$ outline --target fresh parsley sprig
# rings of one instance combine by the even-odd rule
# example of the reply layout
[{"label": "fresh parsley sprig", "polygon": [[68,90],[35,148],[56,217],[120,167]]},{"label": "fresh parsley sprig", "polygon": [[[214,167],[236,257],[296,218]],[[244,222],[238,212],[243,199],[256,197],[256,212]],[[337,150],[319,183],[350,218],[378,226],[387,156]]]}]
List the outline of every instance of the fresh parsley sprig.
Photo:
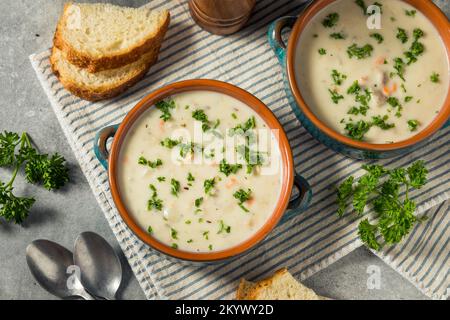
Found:
[{"label": "fresh parsley sprig", "polygon": [[[358,234],[363,242],[370,248],[376,250],[380,250],[382,246],[377,238],[380,234],[386,243],[391,245],[400,242],[410,231],[415,223],[421,220],[414,215],[416,207],[415,202],[410,199],[409,194],[412,188],[419,189],[426,184],[428,172],[423,161],[417,161],[407,168],[400,168],[389,170],[380,165],[364,165],[362,168],[368,172],[357,180],[352,176],[348,178],[338,187],[337,192],[338,215],[342,216],[351,204],[358,217],[362,215],[370,199],[378,222],[370,223],[368,218],[360,221]],[[404,197],[402,200],[400,191],[405,190]]]},{"label": "fresh parsley sprig", "polygon": [[22,223],[28,216],[32,206],[36,200],[32,197],[17,197],[13,192],[14,189],[13,184],[20,169],[24,168],[25,176],[26,181],[33,184],[41,184],[47,190],[55,190],[60,188],[69,181],[68,170],[66,166],[64,157],[56,153],[52,155],[44,154],[40,154],[33,146],[27,133],[23,132],[20,137],[18,133],[4,131],[6,132],[0,133],[0,167],[8,167],[13,169],[12,178],[6,183],[0,182],[0,217],[3,217],[7,222]]}]

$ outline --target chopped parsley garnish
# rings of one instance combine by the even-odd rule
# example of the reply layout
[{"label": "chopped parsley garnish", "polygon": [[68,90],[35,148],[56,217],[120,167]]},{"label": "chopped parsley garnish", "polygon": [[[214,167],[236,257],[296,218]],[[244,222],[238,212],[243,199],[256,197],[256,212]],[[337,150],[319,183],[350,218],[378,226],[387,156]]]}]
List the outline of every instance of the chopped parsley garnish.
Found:
[{"label": "chopped parsley garnish", "polygon": [[167,179],[165,177],[161,176],[156,178],[158,179],[157,180],[160,182],[163,182]]},{"label": "chopped parsley garnish", "polygon": [[358,122],[354,123],[355,122],[350,122],[346,123],[345,129],[347,136],[348,136],[353,139],[358,141],[362,140],[365,134],[370,130],[371,126],[371,124],[363,120],[359,120]]},{"label": "chopped parsley garnish", "polygon": [[245,123],[239,124],[230,130],[230,133],[229,133],[231,136],[235,134],[241,134],[245,133],[249,130],[254,129],[256,126],[256,121],[254,116],[253,116],[249,118]]},{"label": "chopped parsley garnish", "polygon": [[153,230],[151,226],[148,226],[147,232],[149,233],[153,233]]},{"label": "chopped parsley garnish", "polygon": [[419,42],[419,39],[423,37],[424,33],[421,29],[417,28],[413,30],[413,34],[414,40],[410,48],[410,50],[404,53],[407,59],[407,64],[409,65],[416,62],[418,60],[418,56],[419,56],[423,53],[425,49],[423,44]]},{"label": "chopped parsley garnish", "polygon": [[194,151],[202,151],[203,149],[199,144],[192,142],[188,142],[190,143],[181,143],[180,146],[180,151],[179,153],[181,157],[185,158],[187,154],[192,154],[196,152]]},{"label": "chopped parsley garnish", "polygon": [[366,116],[367,112],[369,108],[368,106],[358,106],[360,107],[352,106],[347,113],[348,114],[356,115],[361,114],[365,116]]},{"label": "chopped parsley garnish", "polygon": [[209,130],[210,129],[211,129],[208,118],[204,111],[200,109],[198,109],[192,112],[192,117],[196,120],[202,122],[202,131],[204,132]]},{"label": "chopped parsley garnish", "polygon": [[186,224],[188,225],[192,223],[192,221],[190,220],[186,220],[185,223]]},{"label": "chopped parsley garnish", "polygon": [[354,81],[350,87],[348,88],[347,93],[348,94],[355,94],[359,93],[359,92],[361,89],[359,85],[358,81]]},{"label": "chopped parsley garnish", "polygon": [[365,4],[364,0],[355,0],[355,2],[362,10],[364,15],[366,15],[367,11],[367,8]]},{"label": "chopped parsley garnish", "polygon": [[440,79],[440,75],[437,73],[435,72],[434,71],[430,77],[430,80],[434,83],[439,83]]},{"label": "chopped parsley garnish", "polygon": [[412,101],[413,99],[413,97],[411,96],[406,96],[404,99],[404,100],[406,103]]},{"label": "chopped parsley garnish", "polygon": [[141,156],[140,156],[138,160],[138,164],[145,165],[145,166],[149,166],[151,168],[155,168],[162,165],[163,164],[161,159],[158,159],[154,161],[147,160],[145,157]]},{"label": "chopped parsley garnish", "polygon": [[320,48],[318,51],[320,55],[324,55],[328,52],[323,48]]},{"label": "chopped parsley garnish", "polygon": [[394,60],[394,69],[398,72],[394,73],[399,76],[404,82],[405,80],[404,76],[405,68],[405,64],[403,60],[401,58],[397,57]]},{"label": "chopped parsley garnish", "polygon": [[408,16],[412,17],[416,17],[415,16],[417,12],[416,10],[405,10],[405,14]]},{"label": "chopped parsley garnish", "polygon": [[234,165],[227,163],[228,162],[224,159],[222,159],[221,163],[220,161],[219,171],[225,174],[225,176],[229,176],[231,174],[235,174],[239,171],[238,170],[242,168],[242,165],[240,164],[232,164]]},{"label": "chopped parsley garnish", "polygon": [[210,251],[213,249],[212,243],[211,245],[210,243],[208,247]]},{"label": "chopped parsley garnish", "polygon": [[372,117],[372,125],[380,128],[383,130],[387,130],[392,128],[396,126],[395,125],[394,123],[386,123],[387,119],[388,121],[388,117],[387,115],[383,116],[384,117],[378,116]]},{"label": "chopped parsley garnish", "polygon": [[187,181],[191,182],[195,181],[195,177],[190,173],[192,172],[189,172],[187,177]]},{"label": "chopped parsley garnish", "polygon": [[344,74],[340,73],[335,69],[333,69],[332,72],[331,76],[333,80],[334,84],[339,85],[341,85],[346,78],[347,80],[347,76]]},{"label": "chopped parsley garnish", "polygon": [[413,34],[414,40],[418,40],[424,36],[424,34],[423,30],[419,29],[420,28],[416,28],[413,30]]},{"label": "chopped parsley garnish", "polygon": [[165,121],[168,121],[171,117],[171,115],[170,110],[175,108],[175,101],[170,99],[171,100],[164,101],[160,101],[156,103],[156,108],[160,110],[162,113],[163,114],[159,117]]},{"label": "chopped parsley garnish", "polygon": [[[370,198],[376,215],[377,223],[371,224],[368,219],[362,220],[359,225],[359,229],[358,233],[362,241],[370,248],[376,250],[380,250],[382,246],[377,239],[377,235],[380,234],[386,243],[391,245],[399,242],[409,233],[416,222],[421,220],[414,215],[416,207],[416,203],[409,199],[408,195],[412,188],[419,189],[426,183],[428,172],[424,165],[424,161],[417,161],[407,168],[400,168],[389,170],[379,165],[364,165],[362,168],[368,172],[357,180],[352,176],[346,179],[337,189],[338,216],[342,216],[351,203],[357,215],[362,216]],[[400,199],[401,191],[404,187],[405,193],[404,199]]]},{"label": "chopped parsley garnish", "polygon": [[330,13],[330,14],[326,16],[326,18],[322,21],[322,25],[327,28],[331,28],[337,24],[339,20],[339,14],[337,13]]},{"label": "chopped parsley garnish", "polygon": [[373,33],[369,35],[371,36],[369,37],[375,38],[373,39],[377,40],[377,43],[380,44],[384,41],[384,37],[379,33]]},{"label": "chopped parsley garnish", "polygon": [[418,120],[409,120],[407,123],[409,128],[412,132],[417,130],[417,128],[420,124]]},{"label": "chopped parsley garnish", "polygon": [[330,34],[330,37],[337,40],[341,40],[346,39],[346,36],[341,32],[337,32],[339,33],[334,33]]},{"label": "chopped parsley garnish", "polygon": [[172,243],[171,247],[174,249],[178,249],[178,244],[174,243]]},{"label": "chopped parsley garnish", "polygon": [[399,98],[394,97],[390,97],[387,99],[387,103],[393,107],[393,108],[397,108],[396,115],[398,117],[402,116],[401,115],[401,112],[403,108],[402,107],[398,99]]},{"label": "chopped parsley garnish", "polygon": [[236,114],[237,113],[232,113],[231,115],[233,119],[237,119],[238,118]]},{"label": "chopped parsley garnish", "polygon": [[369,44],[367,44],[361,47],[359,47],[355,44],[354,44],[349,47],[348,47],[347,51],[349,58],[355,57],[358,59],[362,59],[367,58],[371,56],[373,50],[373,46]]},{"label": "chopped parsley garnish", "polygon": [[248,174],[252,173],[255,166],[259,166],[262,165],[264,160],[260,152],[254,151],[250,149],[247,145],[240,145],[236,147],[236,149],[237,153],[245,160],[247,168],[246,172]]},{"label": "chopped parsley garnish", "polygon": [[347,89],[347,94],[351,95],[355,95],[355,102],[360,103],[360,106],[353,106],[348,112],[348,114],[352,114],[355,115],[359,114],[366,115],[367,111],[369,108],[369,103],[371,100],[372,96],[371,92],[367,89],[363,89],[365,90],[363,92],[360,87],[358,81],[354,81],[352,85]]},{"label": "chopped parsley garnish", "polygon": [[238,205],[246,212],[250,212],[249,211],[248,209],[244,207],[243,203],[251,198],[252,191],[248,188],[246,192],[244,189],[240,189],[233,194],[233,197],[237,199],[239,201]]},{"label": "chopped parsley garnish", "polygon": [[329,92],[331,96],[331,98],[333,102],[333,103],[338,104],[339,102],[339,100],[344,99],[344,96],[337,93],[337,91],[335,90],[328,89]]},{"label": "chopped parsley garnish", "polygon": [[200,207],[203,202],[204,198],[202,197],[195,199],[195,207],[198,207],[196,208]]},{"label": "chopped parsley garnish", "polygon": [[209,240],[209,231],[204,231],[202,234],[204,238],[204,239]]},{"label": "chopped parsley garnish", "polygon": [[158,198],[158,196],[156,188],[153,184],[150,184],[149,186],[152,191],[152,194],[151,199],[148,200],[148,202],[147,206],[148,210],[154,209],[160,211],[162,210],[163,201],[162,200]]},{"label": "chopped parsley garnish", "polygon": [[192,243],[193,241],[193,239],[190,239],[185,242],[189,243]]},{"label": "chopped parsley garnish", "polygon": [[171,228],[171,237],[174,239],[178,239],[178,233],[175,229]]},{"label": "chopped parsley garnish", "polygon": [[213,179],[208,179],[204,181],[204,190],[205,194],[210,195],[212,195],[215,184],[216,183],[215,178],[211,178]]},{"label": "chopped parsley garnish", "polygon": [[397,33],[396,38],[400,40],[402,43],[406,43],[408,40],[408,36],[406,32],[407,31],[401,28],[397,28]]},{"label": "chopped parsley garnish", "polygon": [[223,220],[220,220],[219,223],[219,232],[218,230],[217,234],[220,234],[224,232],[229,233],[231,232],[231,226],[225,224]]},{"label": "chopped parsley garnish", "polygon": [[177,180],[172,178],[171,181],[171,194],[176,195],[174,196],[178,196],[178,194],[180,190],[180,182]]},{"label": "chopped parsley garnish", "polygon": [[161,145],[167,148],[171,149],[180,144],[182,142],[179,140],[174,140],[170,138],[165,138],[162,142],[161,140]]}]

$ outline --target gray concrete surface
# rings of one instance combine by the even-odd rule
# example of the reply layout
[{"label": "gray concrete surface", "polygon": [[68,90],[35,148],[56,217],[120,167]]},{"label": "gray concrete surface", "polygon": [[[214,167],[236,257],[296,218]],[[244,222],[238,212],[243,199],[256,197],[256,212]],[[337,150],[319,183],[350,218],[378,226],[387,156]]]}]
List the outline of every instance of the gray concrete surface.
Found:
[{"label": "gray concrete surface", "polygon": [[[27,268],[24,255],[27,244],[38,238],[52,239],[71,249],[74,240],[79,233],[89,230],[95,231],[103,236],[120,251],[117,243],[76,161],[45,95],[39,84],[28,59],[29,54],[50,47],[56,21],[63,5],[64,0],[1,0],[0,8],[0,130],[27,131],[44,152],[59,152],[67,159],[71,167],[71,183],[60,192],[52,193],[26,184],[19,178],[16,184],[18,193],[33,194],[37,200],[30,217],[22,227],[0,223],[0,299],[55,299],[37,285]],[[426,299],[416,288],[364,248],[360,248],[329,267],[306,280],[306,284],[317,290],[320,294],[340,299]],[[119,296],[123,299],[143,299],[144,296],[122,254],[122,259],[125,270],[125,280]],[[367,277],[366,269],[370,264],[381,267],[382,285],[380,290],[368,290],[366,285]],[[125,5],[138,6],[144,4],[147,0],[116,0],[111,2]],[[440,5],[450,12],[448,0],[438,0]],[[9,172],[0,169],[0,179],[3,181],[9,176]]]}]

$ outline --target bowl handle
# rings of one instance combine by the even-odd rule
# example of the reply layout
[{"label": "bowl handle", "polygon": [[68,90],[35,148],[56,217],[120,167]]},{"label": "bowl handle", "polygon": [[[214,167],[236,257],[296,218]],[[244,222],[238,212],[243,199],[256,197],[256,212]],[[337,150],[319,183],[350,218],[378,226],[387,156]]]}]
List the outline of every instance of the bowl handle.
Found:
[{"label": "bowl handle", "polygon": [[312,191],[310,186],[306,179],[296,173],[294,175],[294,185],[298,190],[298,194],[293,198],[289,202],[288,207],[288,211],[282,216],[281,223],[282,223],[307,209],[311,200],[312,196]]},{"label": "bowl handle", "polygon": [[298,18],[294,16],[286,16],[278,19],[271,23],[269,27],[268,34],[268,40],[269,44],[274,51],[276,56],[278,59],[280,64],[284,66],[286,63],[286,49],[287,47],[282,38],[282,33],[283,29],[287,28],[292,28]]},{"label": "bowl handle", "polygon": [[107,143],[108,139],[114,137],[115,134],[119,126],[118,124],[115,125],[107,126],[98,131],[95,137],[94,144],[94,152],[97,158],[104,168],[108,170],[108,164],[109,152],[107,148]]}]

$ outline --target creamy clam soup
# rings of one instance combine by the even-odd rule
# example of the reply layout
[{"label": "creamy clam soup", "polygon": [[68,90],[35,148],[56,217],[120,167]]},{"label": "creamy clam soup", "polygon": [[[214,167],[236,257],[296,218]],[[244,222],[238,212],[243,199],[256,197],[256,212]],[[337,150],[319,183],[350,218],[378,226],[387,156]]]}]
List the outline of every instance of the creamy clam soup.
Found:
[{"label": "creamy clam soup", "polygon": [[[372,143],[384,144],[402,141],[418,133],[431,123],[442,107],[449,89],[449,69],[447,53],[438,32],[429,20],[412,6],[400,0],[357,1],[353,0],[337,1],[320,11],[306,27],[297,44],[295,66],[296,79],[301,93],[306,103],[318,118],[330,128],[355,140],[360,140]],[[381,12],[380,29],[369,29],[368,25],[377,27],[377,16],[366,13],[366,7],[376,5],[375,11]]]},{"label": "creamy clam soup", "polygon": [[280,155],[276,134],[270,131],[261,117],[245,104],[227,95],[210,91],[192,91],[178,94],[158,103],[152,108],[144,112],[129,131],[123,143],[119,157],[118,171],[119,191],[127,210],[141,227],[159,241],[179,250],[194,252],[220,251],[237,245],[254,235],[266,222],[274,211],[280,194],[282,173],[279,165]]}]

